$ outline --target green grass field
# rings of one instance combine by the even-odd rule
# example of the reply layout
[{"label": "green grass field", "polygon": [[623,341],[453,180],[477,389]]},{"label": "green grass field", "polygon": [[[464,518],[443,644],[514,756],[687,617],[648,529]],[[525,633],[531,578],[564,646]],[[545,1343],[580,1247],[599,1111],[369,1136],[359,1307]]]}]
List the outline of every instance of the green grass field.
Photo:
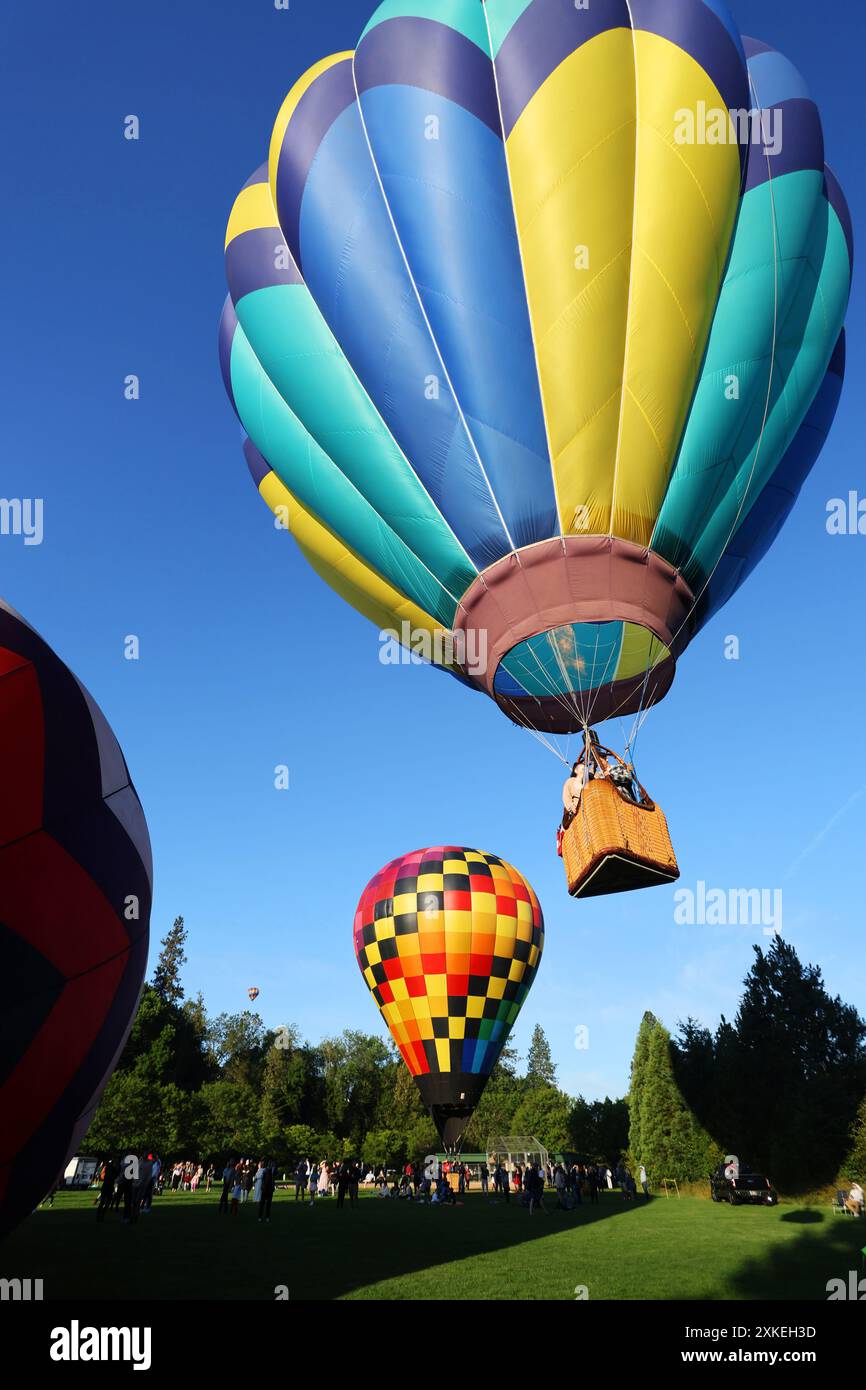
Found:
[{"label": "green grass field", "polygon": [[278,1286],[286,1286],[291,1299],[575,1299],[578,1286],[586,1286],[589,1299],[765,1299],[826,1300],[826,1282],[857,1268],[866,1236],[866,1221],[833,1215],[828,1207],[732,1208],[689,1197],[624,1204],[618,1193],[603,1194],[600,1204],[562,1213],[548,1196],[548,1212],[531,1215],[514,1201],[507,1206],[470,1193],[463,1206],[439,1208],[362,1196],[358,1207],[338,1210],[334,1198],[317,1202],[314,1210],[278,1193],[270,1225],[257,1223],[257,1208],[250,1202],[234,1218],[219,1216],[214,1194],[165,1194],[135,1226],[124,1226],[115,1211],[97,1225],[91,1194],[60,1194],[53,1208],[36,1211],[0,1248],[0,1278],[42,1278],[45,1298],[273,1299]]}]

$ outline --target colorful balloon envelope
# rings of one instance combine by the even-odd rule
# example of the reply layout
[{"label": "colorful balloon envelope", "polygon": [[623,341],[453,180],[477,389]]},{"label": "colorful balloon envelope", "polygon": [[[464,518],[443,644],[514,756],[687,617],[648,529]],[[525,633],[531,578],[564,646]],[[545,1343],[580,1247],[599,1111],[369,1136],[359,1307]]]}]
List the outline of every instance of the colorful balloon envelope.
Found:
[{"label": "colorful balloon envelope", "polygon": [[561,732],[643,708],[666,694],[684,648],[765,554],[819,452],[838,404],[854,246],[848,206],[825,160],[821,119],[800,75],[780,53],[740,34],[724,0],[417,0],[388,0],[374,13],[355,50],[319,61],[290,91],[273,128],[269,159],[244,187],[231,213],[225,245],[229,295],[220,330],[223,377],[246,434],[246,457],[257,486],[320,575],[367,617],[410,643],[427,634],[429,658],[493,698],[514,722]]},{"label": "colorful balloon envelope", "polygon": [[371,880],[361,897],[354,921],[354,948],[364,978],[437,1126],[446,1148],[457,1146],[537,973],[544,942],[543,916],[534,890],[517,870],[496,856],[463,847],[440,846],[413,852],[392,861]]},{"label": "colorful balloon envelope", "polygon": [[19,615],[0,602],[0,1051],[0,1237],[31,1211],[56,1180],[86,1134],[103,1088],[118,1060],[136,1011],[147,958],[152,876],[148,829],[122,753],[104,715],[67,667]]},{"label": "colorful balloon envelope", "polygon": [[248,991],[248,996],[251,1002],[253,1002],[259,997],[260,991],[258,987],[251,987]]}]

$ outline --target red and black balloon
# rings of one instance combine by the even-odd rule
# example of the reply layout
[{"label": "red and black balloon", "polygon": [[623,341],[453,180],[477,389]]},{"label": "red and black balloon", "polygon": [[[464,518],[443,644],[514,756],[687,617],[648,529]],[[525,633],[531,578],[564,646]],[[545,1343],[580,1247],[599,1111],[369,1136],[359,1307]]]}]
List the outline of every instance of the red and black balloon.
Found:
[{"label": "red and black balloon", "polygon": [[147,957],[152,885],[150,845],[145,818],[117,740],[93,699],[42,638],[20,616],[0,601],[0,1237],[9,1232],[49,1190],[87,1131],[102,1090],[123,1048],[139,999]]}]

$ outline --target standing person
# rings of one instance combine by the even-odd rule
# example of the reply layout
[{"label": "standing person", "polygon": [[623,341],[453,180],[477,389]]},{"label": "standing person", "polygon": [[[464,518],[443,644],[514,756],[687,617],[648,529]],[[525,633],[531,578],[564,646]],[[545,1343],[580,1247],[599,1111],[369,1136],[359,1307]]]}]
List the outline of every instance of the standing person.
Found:
[{"label": "standing person", "polygon": [[260,1191],[258,1221],[270,1223],[272,1204],[275,1186],[274,1168],[269,1162],[264,1168],[262,1172]]},{"label": "standing person", "polygon": [[357,1204],[359,1196],[359,1186],[362,1175],[362,1169],[359,1161],[356,1161],[350,1165],[349,1190],[350,1205],[353,1207]]},{"label": "standing person", "polygon": [[489,1172],[486,1161],[481,1166],[480,1172],[481,1186],[482,1195],[487,1195],[489,1190]]},{"label": "standing person", "polygon": [[558,1209],[569,1210],[568,1195],[568,1179],[565,1170],[558,1162],[553,1172],[553,1185],[556,1192]]},{"label": "standing person", "polygon": [[546,1212],[543,1195],[544,1191],[544,1181],[541,1173],[533,1162],[527,1168],[523,1177],[522,1187],[528,1201],[529,1210],[531,1216],[536,1205]]},{"label": "standing person", "polygon": [[158,1195],[161,1190],[162,1162],[158,1154],[154,1154],[152,1166],[152,1179],[150,1191],[147,1200],[147,1209],[150,1210],[152,1205],[152,1198],[155,1191]]},{"label": "standing person", "polygon": [[207,1169],[206,1178],[206,1193],[210,1193],[216,1174],[215,1164],[211,1163]]},{"label": "standing person", "polygon": [[223,1184],[218,1211],[222,1213],[228,1214],[231,1189],[234,1179],[235,1171],[233,1163],[229,1159],[222,1172]]},{"label": "standing person", "polygon": [[154,1158],[154,1154],[144,1154],[140,1161],[139,1181],[136,1194],[138,1209],[150,1212],[152,1203]]},{"label": "standing person", "polygon": [[572,1185],[575,1201],[577,1205],[582,1205],[583,1191],[583,1171],[580,1165],[574,1164],[571,1171]]},{"label": "standing person", "polygon": [[305,1200],[309,1169],[306,1159],[301,1158],[298,1162],[295,1172],[295,1200]]},{"label": "standing person", "polygon": [[329,1191],[331,1183],[331,1171],[327,1159],[322,1162],[320,1169],[319,1182],[319,1195],[325,1197],[330,1195]]},{"label": "standing person", "polygon": [[605,1171],[606,1182],[608,1190],[613,1190],[613,1174],[611,1169],[608,1165]]},{"label": "standing person", "polygon": [[247,1162],[244,1167],[242,1184],[243,1190],[242,1202],[246,1203],[252,1191],[254,1183],[254,1176],[251,1162]]},{"label": "standing person", "polygon": [[241,1163],[239,1162],[234,1172],[231,1189],[231,1197],[230,1216],[236,1216],[242,1199],[243,1189],[243,1172]]},{"label": "standing person", "polygon": [[459,1167],[458,1182],[458,1191],[461,1196],[465,1195],[466,1185],[466,1173],[465,1166],[461,1163]]},{"label": "standing person", "polygon": [[133,1200],[138,1171],[138,1159],[135,1154],[127,1153],[122,1160],[121,1170],[120,1191],[123,1207],[123,1224],[130,1224],[133,1220]]},{"label": "standing person", "polygon": [[313,1164],[309,1176],[310,1206],[314,1205],[318,1191],[320,1176],[320,1171],[317,1164]]},{"label": "standing person", "polygon": [[106,1162],[103,1173],[103,1180],[97,1207],[97,1223],[104,1221],[105,1213],[113,1203],[115,1184],[118,1173],[119,1165],[116,1160],[112,1159]]},{"label": "standing person", "polygon": [[501,1190],[504,1195],[506,1204],[510,1204],[510,1181],[507,1168],[500,1166],[500,1174]]},{"label": "standing person", "polygon": [[338,1173],[337,1184],[337,1208],[343,1208],[345,1201],[345,1197],[350,1185],[350,1165],[346,1159],[340,1165]]},{"label": "standing person", "polygon": [[259,1204],[262,1199],[262,1186],[265,1170],[265,1160],[262,1158],[259,1163],[254,1182],[253,1195],[253,1199],[254,1203]]},{"label": "standing person", "polygon": [[648,1179],[647,1171],[644,1165],[640,1164],[639,1174],[640,1182],[643,1193],[646,1200],[649,1200]]}]

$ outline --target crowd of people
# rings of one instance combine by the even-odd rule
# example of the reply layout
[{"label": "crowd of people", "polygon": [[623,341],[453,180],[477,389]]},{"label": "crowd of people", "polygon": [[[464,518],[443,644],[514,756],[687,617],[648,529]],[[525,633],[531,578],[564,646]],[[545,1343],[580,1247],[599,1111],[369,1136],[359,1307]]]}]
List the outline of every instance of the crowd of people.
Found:
[{"label": "crowd of people", "polygon": [[[552,1190],[559,1208],[570,1211],[584,1202],[598,1203],[600,1190],[618,1188],[624,1200],[633,1201],[637,1196],[638,1184],[628,1169],[620,1164],[615,1168],[594,1164],[549,1162],[545,1165],[532,1161],[507,1167],[499,1160],[476,1166],[458,1160],[437,1165],[435,1175],[418,1164],[406,1164],[401,1173],[391,1178],[381,1169],[374,1181],[380,1197],[431,1202],[456,1202],[466,1191],[478,1173],[482,1193],[493,1194],[494,1199],[509,1202],[513,1196],[532,1212],[538,1207],[545,1208],[545,1191]],[[649,1199],[649,1184],[646,1170],[642,1165],[639,1170],[640,1188],[645,1199]]]},{"label": "crowd of people", "polygon": [[[471,1164],[459,1159],[428,1163],[408,1162],[397,1172],[380,1167],[377,1171],[357,1160],[313,1161],[302,1157],[281,1184],[294,1189],[294,1200],[313,1206],[319,1199],[334,1198],[337,1207],[356,1205],[361,1187],[374,1188],[380,1198],[419,1201],[430,1204],[456,1204],[474,1182],[479,1182],[482,1193],[507,1203],[513,1197],[530,1210],[545,1209],[546,1192],[554,1194],[558,1208],[570,1210],[586,1201],[597,1204],[601,1190],[617,1188],[626,1202],[637,1198],[638,1184],[627,1167],[549,1161],[545,1166],[535,1161],[507,1164],[493,1156],[486,1162]],[[110,1210],[120,1211],[123,1222],[130,1224],[152,1209],[153,1196],[175,1193],[219,1190],[218,1212],[234,1217],[249,1200],[256,1204],[258,1221],[269,1222],[277,1180],[276,1164],[271,1160],[229,1159],[223,1167],[189,1159],[164,1165],[157,1154],[131,1152],[105,1162],[98,1175],[97,1220],[102,1221]],[[645,1198],[650,1197],[646,1168],[639,1167],[639,1184]]]}]

